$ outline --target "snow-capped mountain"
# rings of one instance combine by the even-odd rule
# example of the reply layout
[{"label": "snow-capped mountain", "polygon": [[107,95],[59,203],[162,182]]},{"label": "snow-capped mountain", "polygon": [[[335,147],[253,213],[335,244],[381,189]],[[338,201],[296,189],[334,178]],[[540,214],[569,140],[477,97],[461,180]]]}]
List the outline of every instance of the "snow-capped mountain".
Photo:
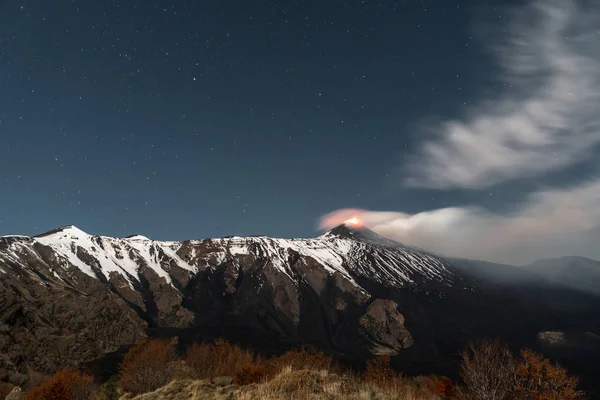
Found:
[{"label": "snow-capped mountain", "polygon": [[[105,282],[114,279],[124,279],[132,289],[142,283],[142,269],[147,268],[174,288],[173,279],[178,279],[169,272],[174,268],[182,269],[193,275],[206,268],[213,268],[239,258],[264,259],[291,280],[297,281],[301,278],[290,263],[290,257],[298,256],[310,259],[321,265],[327,274],[339,273],[343,278],[356,285],[355,277],[369,278],[391,286],[404,287],[428,280],[450,285],[455,283],[456,278],[442,259],[406,247],[382,237],[367,229],[353,229],[342,225],[315,239],[275,239],[261,236],[249,237],[235,237],[177,242],[154,241],[140,235],[123,238],[115,238],[90,235],[73,226],[66,226],[33,238],[13,236],[3,237],[4,247],[0,255],[0,265],[15,263],[25,254],[35,255],[38,249],[46,247],[52,251],[55,257],[48,269],[56,279],[63,280],[62,273],[76,269],[87,276]],[[36,274],[35,266],[20,265],[25,273]]]},{"label": "snow-capped mountain", "polygon": [[576,304],[587,304],[573,315],[548,304],[547,289],[519,290],[487,284],[452,261],[384,238],[369,230],[342,225],[318,237],[307,239],[278,239],[266,237],[232,237],[178,242],[154,241],[141,235],[119,238],[90,235],[73,226],[66,226],[35,237],[11,236],[0,237],[0,352],[8,355],[0,369],[19,371],[30,368],[47,373],[68,362],[90,361],[129,345],[150,332],[168,331],[202,337],[221,336],[253,343],[282,344],[307,343],[349,355],[383,354],[400,355],[412,366],[417,362],[433,362],[443,356],[450,356],[470,338],[493,334],[521,340],[535,340],[540,331],[568,329],[596,315],[588,297],[569,297]]}]

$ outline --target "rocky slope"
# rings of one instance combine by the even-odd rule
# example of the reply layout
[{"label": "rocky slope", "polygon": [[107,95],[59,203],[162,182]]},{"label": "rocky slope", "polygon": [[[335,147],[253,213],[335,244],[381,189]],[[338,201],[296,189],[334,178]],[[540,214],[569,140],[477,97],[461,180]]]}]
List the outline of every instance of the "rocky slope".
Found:
[{"label": "rocky slope", "polygon": [[0,238],[0,379],[17,381],[28,369],[48,373],[65,364],[90,361],[130,344],[152,331],[199,337],[221,336],[266,347],[307,343],[348,355],[363,356],[371,353],[397,355],[400,364],[429,373],[433,364],[438,365],[472,337],[501,336],[518,345],[537,342],[540,331],[587,331],[599,334],[599,303],[586,295],[552,287],[509,287],[492,283],[451,261],[385,239],[366,229],[358,230],[342,225],[314,239],[276,239],[265,237],[235,237],[177,242],[154,241],[142,236],[115,238],[90,235],[72,226],[64,227],[33,238],[12,236]]}]

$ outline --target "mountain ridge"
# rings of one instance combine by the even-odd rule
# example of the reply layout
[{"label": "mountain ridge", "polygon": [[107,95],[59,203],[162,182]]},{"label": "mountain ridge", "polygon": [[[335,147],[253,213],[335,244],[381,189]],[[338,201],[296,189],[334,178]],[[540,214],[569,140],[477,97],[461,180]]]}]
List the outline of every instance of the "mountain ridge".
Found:
[{"label": "mountain ridge", "polygon": [[52,372],[64,362],[89,362],[134,343],[151,332],[186,332],[194,337],[228,337],[235,340],[287,345],[307,344],[355,357],[383,354],[397,356],[407,370],[440,364],[440,360],[451,360],[471,338],[497,335],[516,345],[536,345],[539,332],[600,332],[597,302],[586,295],[553,286],[512,287],[499,285],[473,273],[473,268],[459,266],[457,262],[386,239],[368,230],[339,226],[315,238],[280,239],[267,237],[229,237],[180,241],[157,241],[138,235],[121,238],[93,235],[69,225],[32,237],[0,237],[0,328],[0,351],[8,355],[8,366],[0,367],[17,372],[30,368],[42,372]]}]

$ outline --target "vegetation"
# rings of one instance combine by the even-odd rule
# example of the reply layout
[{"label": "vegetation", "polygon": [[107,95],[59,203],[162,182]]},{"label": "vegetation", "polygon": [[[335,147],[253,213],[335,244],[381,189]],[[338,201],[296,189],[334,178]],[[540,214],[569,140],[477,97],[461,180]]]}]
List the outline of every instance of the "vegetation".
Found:
[{"label": "vegetation", "polygon": [[177,356],[174,342],[165,340],[149,340],[149,341],[141,343],[132,348],[125,356],[120,366],[120,385],[124,390],[135,394],[139,394],[155,390],[167,384],[171,379],[171,372],[170,363],[176,360]]},{"label": "vegetation", "polygon": [[80,371],[73,369],[65,369],[56,373],[52,378],[31,391],[26,396],[26,400],[89,400],[96,393],[97,388],[92,377]]},{"label": "vegetation", "polygon": [[522,350],[517,358],[506,345],[497,340],[485,340],[477,343],[473,343],[462,353],[461,376],[465,386],[459,393],[459,398],[466,400],[575,400],[583,399],[584,393],[577,388],[579,382],[577,378],[569,376],[565,369],[540,355],[528,349]]},{"label": "vegetation", "polygon": [[[101,386],[96,385],[90,376],[77,370],[62,370],[27,393],[26,400],[105,400],[206,399],[266,400],[286,398],[299,400],[338,399],[357,400],[361,399],[384,400],[400,399],[411,400],[581,400],[583,393],[577,388],[578,380],[568,375],[566,370],[527,348],[516,355],[505,345],[496,339],[472,343],[461,353],[462,359],[460,370],[463,385],[457,388],[449,378],[441,376],[406,377],[392,369],[389,356],[375,357],[368,361],[362,373],[345,370],[325,353],[303,348],[289,351],[281,356],[263,359],[252,352],[223,340],[218,340],[211,344],[201,343],[191,346],[181,359],[177,355],[174,342],[166,340],[149,340],[132,347],[121,362],[119,376],[112,378]],[[210,383],[214,377],[232,377],[233,385],[220,386]]]}]

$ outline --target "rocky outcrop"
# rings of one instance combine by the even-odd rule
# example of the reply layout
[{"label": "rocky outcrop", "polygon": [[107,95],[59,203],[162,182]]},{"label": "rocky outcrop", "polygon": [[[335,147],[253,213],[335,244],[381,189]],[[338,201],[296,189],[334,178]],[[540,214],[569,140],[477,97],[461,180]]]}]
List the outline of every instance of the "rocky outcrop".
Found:
[{"label": "rocky outcrop", "polygon": [[366,312],[360,319],[360,333],[366,344],[372,353],[378,355],[396,355],[413,344],[413,339],[409,331],[404,325],[405,321],[403,315],[398,312],[396,303],[390,300],[376,299],[369,306]]}]

